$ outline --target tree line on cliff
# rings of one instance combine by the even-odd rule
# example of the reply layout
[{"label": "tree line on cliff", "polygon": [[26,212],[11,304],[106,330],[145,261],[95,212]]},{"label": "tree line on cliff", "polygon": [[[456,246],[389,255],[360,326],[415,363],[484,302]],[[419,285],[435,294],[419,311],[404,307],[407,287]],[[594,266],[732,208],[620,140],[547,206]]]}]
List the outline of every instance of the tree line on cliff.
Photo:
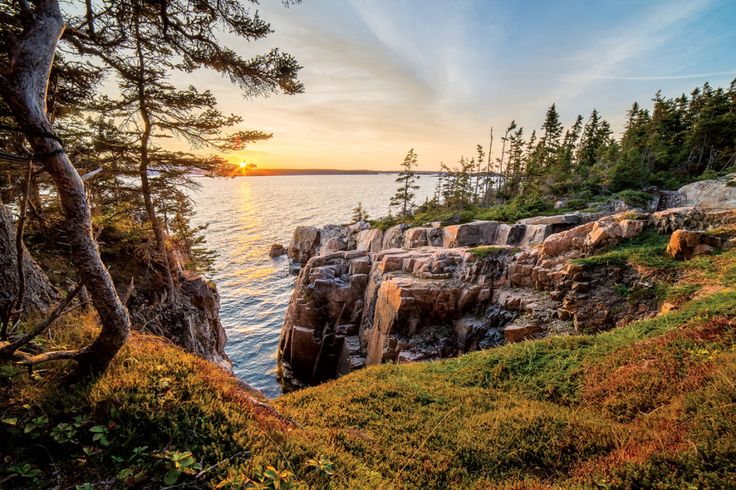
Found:
[{"label": "tree line on cliff", "polygon": [[[103,329],[95,341],[83,350],[32,356],[23,351],[32,339],[17,340],[29,316],[21,309],[25,271],[19,266],[19,290],[4,291],[0,309],[0,356],[31,365],[52,359],[74,359],[86,372],[103,370],[127,337],[131,324],[123,295],[118,293],[123,278],[112,277],[99,252],[124,243],[132,256],[120,257],[135,272],[134,262],[142,262],[160,278],[162,307],[176,309],[179,283],[185,269],[202,269],[208,266],[208,254],[201,245],[201,229],[191,225],[192,206],[185,189],[196,185],[189,176],[193,170],[212,171],[225,163],[216,153],[239,149],[252,142],[271,137],[266,132],[237,130],[241,116],[220,112],[214,94],[191,85],[182,87],[171,81],[201,69],[215,71],[232,82],[248,97],[280,92],[291,94],[304,90],[297,77],[300,67],[293,57],[276,49],[246,59],[221,41],[224,31],[246,42],[264,38],[272,32],[271,26],[249,7],[254,2],[177,0],[162,2],[127,0],[112,3],[89,1],[63,12],[58,0],[23,0],[0,4],[0,117],[1,205],[17,213],[16,250],[19,264],[29,248],[62,270],[62,279],[72,283],[59,316],[78,294],[84,294],[97,311]],[[171,149],[174,137],[184,143],[181,150]]]},{"label": "tree line on cliff", "polygon": [[[590,201],[622,192],[639,192],[648,188],[672,189],[697,179],[724,173],[736,169],[736,79],[727,87],[713,87],[708,83],[676,98],[665,98],[659,90],[653,98],[650,110],[635,102],[628,111],[623,133],[617,139],[610,125],[595,108],[587,118],[578,115],[571,126],[564,128],[556,105],[552,104],[546,112],[540,129],[528,133],[515,121],[511,121],[500,138],[501,149],[499,157],[491,158],[494,142],[492,133],[488,151],[479,143],[472,157],[461,157],[455,166],[443,165],[434,195],[417,209],[418,214],[473,208],[509,206],[517,211],[516,215],[545,211],[563,197],[572,208],[585,207]],[[390,203],[399,216],[407,217],[413,209],[414,196],[408,191],[415,182],[416,156],[412,148],[407,157],[414,164],[403,164],[397,193]]]}]

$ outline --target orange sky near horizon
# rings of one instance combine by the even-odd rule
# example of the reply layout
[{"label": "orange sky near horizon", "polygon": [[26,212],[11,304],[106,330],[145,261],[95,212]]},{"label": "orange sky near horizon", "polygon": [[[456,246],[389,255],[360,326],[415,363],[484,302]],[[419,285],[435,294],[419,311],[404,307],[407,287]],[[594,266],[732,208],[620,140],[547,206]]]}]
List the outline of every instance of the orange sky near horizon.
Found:
[{"label": "orange sky near horizon", "polygon": [[442,162],[454,166],[461,156],[474,157],[477,143],[488,149],[490,127],[494,129],[493,157],[500,156],[501,136],[512,119],[525,128],[525,137],[540,126],[549,104],[556,103],[563,124],[569,126],[579,113],[586,118],[594,107],[611,123],[617,136],[622,130],[626,112],[635,100],[647,107],[658,88],[667,97],[675,97],[709,81],[713,86],[727,86],[736,73],[727,52],[736,46],[736,37],[725,18],[722,0],[672,0],[640,3],[623,10],[614,2],[597,5],[575,2],[540,3],[533,13],[514,2],[492,4],[479,0],[464,0],[450,5],[439,0],[423,0],[421,15],[417,15],[416,3],[379,0],[373,2],[312,0],[285,9],[279,1],[261,3],[257,8],[262,17],[272,23],[273,33],[265,39],[250,43],[224,35],[222,40],[246,57],[278,48],[293,55],[303,67],[300,76],[306,93],[247,99],[226,79],[208,70],[172,75],[172,82],[211,90],[223,111],[244,117],[237,129],[272,132],[272,139],[251,144],[246,150],[222,155],[236,167],[243,161],[264,169],[398,170],[407,152],[413,148],[418,155],[418,171],[437,171]]}]

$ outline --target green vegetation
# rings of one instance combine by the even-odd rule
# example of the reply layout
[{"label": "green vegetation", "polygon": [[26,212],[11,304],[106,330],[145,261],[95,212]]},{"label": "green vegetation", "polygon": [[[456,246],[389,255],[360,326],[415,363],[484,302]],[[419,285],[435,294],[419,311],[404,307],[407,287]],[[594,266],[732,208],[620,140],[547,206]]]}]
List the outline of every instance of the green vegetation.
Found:
[{"label": "green vegetation", "polygon": [[486,246],[483,246],[474,248],[468,250],[468,252],[482,259],[493,257],[496,257],[508,255],[512,255],[520,251],[521,249],[517,247]]},{"label": "green vegetation", "polygon": [[[89,486],[115,478],[117,484],[155,487],[177,484],[242,488],[401,488],[471,487],[494,488],[648,487],[657,482],[659,488],[724,488],[736,485],[736,388],[731,380],[736,376],[736,289],[723,286],[736,263],[735,250],[680,264],[683,280],[666,291],[684,302],[674,311],[601,334],[551,338],[508,345],[438,362],[374,366],[317,387],[304,389],[276,399],[271,410],[228,373],[157,338],[135,334],[104,375],[93,381],[67,386],[65,365],[55,364],[31,376],[10,364],[0,369],[0,447],[7,463],[0,474],[4,485],[43,488],[53,484]],[[65,320],[52,330],[51,348],[78,346],[95,335],[96,318],[89,312]],[[651,236],[621,245],[615,252],[660,244]],[[698,280],[709,287],[703,296]]]},{"label": "green vegetation", "polygon": [[[569,128],[564,128],[556,105],[552,104],[546,112],[541,128],[525,137],[524,129],[513,120],[501,136],[501,154],[494,159],[478,144],[475,150],[476,156],[469,158],[462,156],[454,168],[443,164],[434,195],[419,206],[413,216],[402,213],[400,221],[414,226],[428,221],[485,219],[511,221],[546,213],[561,205],[557,212],[581,210],[592,206],[593,210],[611,201],[620,200],[633,207],[646,208],[652,201],[652,194],[643,191],[650,187],[673,189],[690,182],[725,175],[735,170],[734,142],[736,138],[736,79],[726,88],[713,88],[708,83],[676,98],[666,98],[658,91],[649,110],[635,102],[628,112],[625,129],[620,138],[614,137],[610,124],[594,109],[586,121],[580,114]],[[378,222],[379,227],[388,227],[387,222]],[[395,225],[399,220],[389,218]]]},{"label": "green vegetation", "polygon": [[679,262],[664,253],[670,236],[661,235],[650,229],[631,239],[626,240],[616,247],[600,254],[572,260],[573,264],[589,267],[604,265],[613,265],[624,266],[629,264],[664,269],[671,269],[681,267],[683,263]]}]

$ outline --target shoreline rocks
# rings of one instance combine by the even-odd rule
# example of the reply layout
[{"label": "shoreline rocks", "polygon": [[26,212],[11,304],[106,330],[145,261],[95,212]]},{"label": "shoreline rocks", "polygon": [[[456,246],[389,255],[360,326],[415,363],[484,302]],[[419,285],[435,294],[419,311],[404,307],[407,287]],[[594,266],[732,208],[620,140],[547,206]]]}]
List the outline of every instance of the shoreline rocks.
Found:
[{"label": "shoreline rocks", "polygon": [[269,257],[274,258],[276,258],[282,256],[286,253],[286,249],[283,245],[275,243],[276,244],[272,244],[269,250]]},{"label": "shoreline rocks", "polygon": [[[616,214],[578,213],[530,218],[514,223],[480,221],[442,226],[437,222],[421,227],[394,226],[384,231],[359,223],[349,226],[297,227],[288,253],[299,270],[279,341],[279,357],[287,372],[303,383],[312,384],[370,365],[386,362],[402,363],[456,356],[474,350],[546,336],[598,332],[659,313],[661,300],[654,292],[655,278],[645,269],[618,262],[589,264],[572,260],[593,256],[651,229],[663,235],[687,229],[672,237],[683,236],[671,253],[685,258],[717,246],[715,236],[694,232],[736,224],[736,210],[705,209],[682,207],[655,212],[628,210]],[[620,294],[631,293],[635,300],[625,300]]]}]

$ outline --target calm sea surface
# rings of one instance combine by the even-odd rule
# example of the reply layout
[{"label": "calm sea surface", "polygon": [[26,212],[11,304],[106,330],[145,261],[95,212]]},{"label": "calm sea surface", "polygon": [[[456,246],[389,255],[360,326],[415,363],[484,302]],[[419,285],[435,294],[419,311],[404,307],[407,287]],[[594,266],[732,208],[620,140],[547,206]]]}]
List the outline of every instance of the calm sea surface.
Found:
[{"label": "calm sea surface", "polygon": [[[192,193],[196,211],[195,224],[210,223],[206,232],[207,246],[218,253],[213,277],[221,296],[221,321],[228,334],[227,352],[232,361],[235,374],[271,398],[282,392],[277,379],[276,351],[280,332],[295,277],[289,274],[287,256],[270,259],[267,253],[272,243],[288,245],[294,228],[299,225],[313,225],[340,224],[349,222],[354,207],[361,201],[371,217],[387,215],[389,199],[396,189],[395,174],[344,175],[219,178],[197,178],[202,188]],[[436,177],[422,175],[419,181],[420,188],[417,192],[417,202],[423,202],[434,190]]]}]

